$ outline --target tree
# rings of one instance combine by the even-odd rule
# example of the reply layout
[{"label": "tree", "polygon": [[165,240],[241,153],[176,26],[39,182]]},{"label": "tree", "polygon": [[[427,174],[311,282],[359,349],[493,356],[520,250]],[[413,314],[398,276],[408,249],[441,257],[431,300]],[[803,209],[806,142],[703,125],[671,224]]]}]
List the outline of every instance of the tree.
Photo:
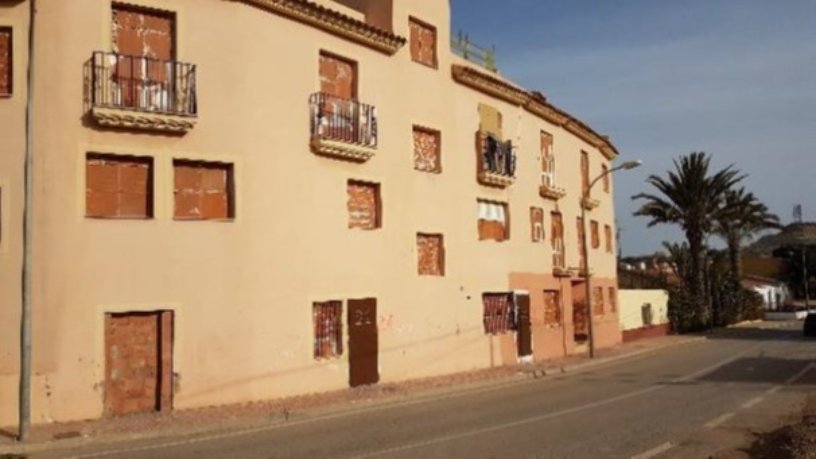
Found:
[{"label": "tree", "polygon": [[738,282],[742,277],[741,251],[743,242],[753,237],[757,232],[767,229],[780,228],[779,218],[770,212],[766,206],[758,200],[754,194],[742,188],[727,191],[723,203],[723,208],[714,222],[714,232],[726,242],[728,249],[729,263],[732,274]]},{"label": "tree", "polygon": [[668,258],[676,275],[682,279],[686,283],[688,283],[690,279],[690,257],[689,248],[687,243],[672,243],[665,241],[662,244],[668,255]]},{"label": "tree", "polygon": [[655,175],[648,176],[647,182],[659,193],[642,193],[635,195],[632,199],[645,201],[635,215],[648,217],[650,227],[660,224],[675,224],[680,226],[684,233],[688,243],[690,256],[689,271],[691,296],[693,301],[701,302],[704,292],[703,268],[705,261],[705,240],[713,228],[713,222],[718,220],[724,208],[723,203],[726,192],[746,177],[731,166],[710,174],[710,156],[703,152],[693,152],[674,161],[674,170],[667,171],[666,178]]}]

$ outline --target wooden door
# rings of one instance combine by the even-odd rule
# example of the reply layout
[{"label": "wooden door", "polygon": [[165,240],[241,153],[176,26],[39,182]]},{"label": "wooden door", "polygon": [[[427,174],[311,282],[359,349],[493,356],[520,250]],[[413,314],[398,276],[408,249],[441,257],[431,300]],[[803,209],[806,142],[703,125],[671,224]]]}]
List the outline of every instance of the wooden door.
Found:
[{"label": "wooden door", "polygon": [[375,384],[379,381],[378,358],[377,300],[373,298],[348,301],[348,312],[349,346],[350,386],[355,387],[365,385]]},{"label": "wooden door", "polygon": [[161,312],[142,312],[107,314],[105,318],[105,410],[106,414],[116,416],[135,413],[157,411],[171,408],[172,401],[172,313],[167,311]]},{"label": "wooden door", "polygon": [[532,341],[531,330],[530,307],[530,300],[529,295],[516,295],[515,298],[518,315],[517,319],[518,323],[517,339],[518,353],[518,357],[524,357],[532,355]]}]

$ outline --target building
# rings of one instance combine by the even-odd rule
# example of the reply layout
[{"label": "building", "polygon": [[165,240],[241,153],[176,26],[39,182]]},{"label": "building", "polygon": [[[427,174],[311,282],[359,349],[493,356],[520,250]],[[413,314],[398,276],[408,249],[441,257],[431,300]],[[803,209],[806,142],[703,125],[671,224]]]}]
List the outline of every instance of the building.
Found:
[{"label": "building", "polygon": [[626,289],[622,287],[619,291],[620,310],[619,317],[623,341],[628,342],[646,338],[651,338],[668,335],[671,330],[668,314],[669,291],[657,288]]},{"label": "building", "polygon": [[745,288],[754,291],[762,297],[764,308],[768,311],[776,311],[788,305],[792,299],[789,289],[785,283],[775,279],[752,275],[744,275],[741,281],[741,285]]},{"label": "building", "polygon": [[[450,51],[450,7],[447,1],[379,0],[81,0],[38,0],[34,32],[32,93],[34,174],[33,299],[33,421],[62,421],[128,413],[250,401],[553,358],[585,351],[587,327],[579,246],[580,206],[588,207],[597,347],[619,344],[614,235],[613,182],[609,175],[583,200],[583,186],[609,168],[618,154],[609,140],[536,93],[518,87],[492,70],[490,55],[465,44],[469,60]],[[0,426],[16,420],[19,362],[20,280],[26,134],[29,2],[0,0],[0,190],[2,197],[0,267]]]}]

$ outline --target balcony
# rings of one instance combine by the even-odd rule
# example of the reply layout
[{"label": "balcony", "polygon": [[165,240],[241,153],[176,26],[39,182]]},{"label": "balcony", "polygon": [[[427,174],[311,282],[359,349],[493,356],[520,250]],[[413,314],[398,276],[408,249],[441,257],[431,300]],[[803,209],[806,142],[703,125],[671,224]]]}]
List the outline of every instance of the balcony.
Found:
[{"label": "balcony", "polygon": [[375,155],[378,141],[377,134],[377,114],[374,106],[361,103],[355,100],[341,98],[324,93],[315,93],[310,96],[311,131],[311,139],[310,144],[314,153],[363,163]]},{"label": "balcony", "polygon": [[586,196],[581,200],[581,204],[586,210],[590,211],[596,208],[600,205],[600,201],[597,199],[595,199],[590,196]]},{"label": "balcony", "polygon": [[511,141],[501,141],[491,134],[480,132],[477,135],[480,146],[479,150],[478,173],[478,181],[485,185],[504,188],[515,182],[515,176],[516,158],[513,146]]},{"label": "balcony", "polygon": [[550,156],[551,157],[545,157],[544,162],[544,172],[541,173],[541,177],[542,183],[539,190],[541,197],[557,201],[566,195],[566,191],[564,188],[556,186],[556,180],[554,158]]},{"label": "balcony", "polygon": [[187,132],[195,126],[197,118],[196,65],[170,61],[161,61],[145,57],[120,55],[115,53],[95,52],[86,65],[86,102],[91,117],[102,126],[178,132]]}]

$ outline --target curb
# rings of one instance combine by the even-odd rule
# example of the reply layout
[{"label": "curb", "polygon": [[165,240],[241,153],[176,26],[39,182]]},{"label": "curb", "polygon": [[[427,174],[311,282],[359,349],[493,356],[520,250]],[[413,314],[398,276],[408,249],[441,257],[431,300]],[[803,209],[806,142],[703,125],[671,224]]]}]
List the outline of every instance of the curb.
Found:
[{"label": "curb", "polygon": [[[340,403],[333,409],[310,408],[304,411],[315,414],[310,421],[318,421],[324,418],[356,414],[367,409],[386,408],[392,405],[411,400],[419,401],[455,394],[466,394],[474,391],[499,389],[544,378],[554,374],[573,374],[658,352],[670,348],[701,342],[708,339],[704,336],[696,336],[653,347],[573,364],[536,369],[522,369],[518,372],[507,376],[461,384],[420,390],[416,393],[399,395],[382,399],[365,399]],[[197,428],[193,427],[176,431],[165,430],[115,434],[98,437],[87,435],[64,439],[54,439],[35,443],[19,444],[0,445],[0,459],[10,454],[12,459],[18,459],[13,455],[22,455],[78,448],[92,444],[103,445],[113,445],[130,441],[149,440],[158,440],[188,436],[193,436],[216,432],[239,432],[264,427],[272,428],[287,424],[287,419],[277,418],[257,422],[237,423],[233,425],[214,423]],[[364,404],[364,407],[354,407],[353,404]]]}]

